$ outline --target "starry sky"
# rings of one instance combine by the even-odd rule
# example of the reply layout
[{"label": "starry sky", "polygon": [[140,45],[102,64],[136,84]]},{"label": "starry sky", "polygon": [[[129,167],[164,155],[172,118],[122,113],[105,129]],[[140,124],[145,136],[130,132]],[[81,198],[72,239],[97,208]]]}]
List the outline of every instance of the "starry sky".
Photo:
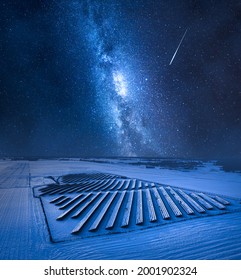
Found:
[{"label": "starry sky", "polygon": [[101,157],[114,156],[208,158],[241,158],[241,1],[213,0],[70,0],[33,0],[9,1],[2,0],[0,6],[0,156]]}]

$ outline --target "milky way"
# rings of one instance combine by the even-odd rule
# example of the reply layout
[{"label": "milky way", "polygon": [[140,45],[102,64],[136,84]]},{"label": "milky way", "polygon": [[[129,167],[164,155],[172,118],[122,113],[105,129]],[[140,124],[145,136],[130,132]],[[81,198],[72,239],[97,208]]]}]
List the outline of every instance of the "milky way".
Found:
[{"label": "milky way", "polygon": [[[194,158],[241,157],[241,93],[240,89],[241,65],[240,53],[241,7],[239,1],[231,0],[210,1],[170,0],[42,0],[30,0],[12,1],[2,0],[0,4],[1,56],[0,79],[0,156],[106,157],[107,156],[190,157]],[[176,57],[174,61],[170,64],[171,57]],[[177,55],[173,56],[174,50],[178,51]]]},{"label": "milky way", "polygon": [[118,7],[114,5],[107,7],[94,1],[88,1],[83,4],[82,8],[85,13],[85,27],[86,36],[89,46],[89,50],[94,57],[93,70],[93,78],[96,84],[97,104],[101,109],[101,114],[103,118],[105,130],[117,145],[118,149],[117,154],[128,156],[136,156],[141,152],[144,154],[146,150],[151,151],[160,152],[160,147],[154,144],[155,141],[151,135],[151,128],[144,127],[143,123],[149,112],[149,108],[144,105],[144,97],[140,96],[141,92],[138,92],[137,87],[133,82],[133,77],[136,73],[131,73],[129,65],[128,55],[123,49],[123,38],[119,38],[118,29],[115,28],[117,19],[114,15]]}]

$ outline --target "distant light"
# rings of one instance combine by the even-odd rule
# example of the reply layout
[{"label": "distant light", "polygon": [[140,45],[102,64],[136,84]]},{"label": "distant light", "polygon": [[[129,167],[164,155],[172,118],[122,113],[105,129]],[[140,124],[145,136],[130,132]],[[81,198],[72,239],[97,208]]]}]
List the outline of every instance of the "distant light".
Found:
[{"label": "distant light", "polygon": [[116,93],[123,98],[127,96],[127,89],[125,80],[123,76],[120,72],[114,72],[113,75],[113,77],[115,88]]}]

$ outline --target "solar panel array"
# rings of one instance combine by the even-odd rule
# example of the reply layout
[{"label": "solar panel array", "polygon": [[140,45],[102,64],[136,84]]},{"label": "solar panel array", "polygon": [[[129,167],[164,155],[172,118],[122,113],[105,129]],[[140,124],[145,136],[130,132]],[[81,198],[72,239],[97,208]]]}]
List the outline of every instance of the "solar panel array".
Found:
[{"label": "solar panel array", "polygon": [[47,218],[53,240],[58,241],[64,239],[69,236],[87,237],[102,234],[115,233],[147,228],[153,226],[157,226],[178,221],[205,216],[209,216],[226,213],[241,208],[239,201],[221,196],[208,194],[201,192],[196,192],[137,179],[122,177],[117,175],[100,173],[85,173],[81,174],[74,174],[68,175],[58,178],[58,184],[52,184],[38,189]]}]

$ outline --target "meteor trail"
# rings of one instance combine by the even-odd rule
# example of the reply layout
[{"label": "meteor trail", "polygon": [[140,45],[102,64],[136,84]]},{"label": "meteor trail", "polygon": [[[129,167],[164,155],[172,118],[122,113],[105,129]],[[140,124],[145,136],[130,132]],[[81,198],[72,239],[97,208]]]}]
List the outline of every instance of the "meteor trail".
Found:
[{"label": "meteor trail", "polygon": [[180,47],[186,34],[188,29],[187,28],[183,35],[175,52],[169,64],[170,65],[171,65]]}]

